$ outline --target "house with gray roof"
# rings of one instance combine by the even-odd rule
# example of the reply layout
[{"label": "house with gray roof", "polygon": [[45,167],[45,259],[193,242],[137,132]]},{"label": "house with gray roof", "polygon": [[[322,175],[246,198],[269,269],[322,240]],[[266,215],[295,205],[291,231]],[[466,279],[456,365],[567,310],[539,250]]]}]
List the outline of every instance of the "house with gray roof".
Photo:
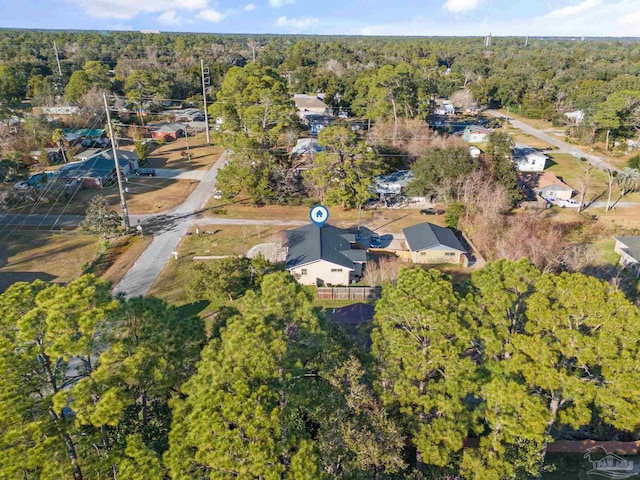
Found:
[{"label": "house with gray roof", "polygon": [[403,229],[406,245],[410,252],[412,261],[417,264],[440,264],[444,263],[459,264],[463,262],[466,250],[462,245],[451,229],[443,227],[426,222],[409,227]]},{"label": "house with gray roof", "polygon": [[[69,182],[80,182],[84,188],[102,188],[111,184],[115,181],[116,177],[115,163],[112,150],[100,151],[82,161],[69,163],[57,170],[56,176]],[[122,174],[127,175],[139,168],[139,158],[135,152],[122,150],[117,150],[118,161]]]},{"label": "house with gray roof", "polygon": [[640,236],[626,236],[624,237],[614,237],[615,242],[614,251],[620,255],[620,259],[619,263],[624,267],[628,268],[633,271],[636,277],[640,278]]},{"label": "house with gray roof", "polygon": [[321,286],[325,285],[334,286],[346,286],[362,277],[365,264],[367,260],[367,251],[359,247],[356,241],[356,236],[329,224],[319,227],[313,224],[309,224],[292,230],[287,230],[285,234],[287,239],[287,254],[285,267],[300,284]]}]

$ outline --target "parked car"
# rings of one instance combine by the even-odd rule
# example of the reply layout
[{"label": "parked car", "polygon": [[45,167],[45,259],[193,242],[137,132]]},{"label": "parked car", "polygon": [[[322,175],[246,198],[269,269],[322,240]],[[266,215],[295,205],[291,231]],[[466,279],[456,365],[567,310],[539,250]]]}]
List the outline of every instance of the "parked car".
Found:
[{"label": "parked car", "polygon": [[370,248],[381,248],[381,244],[379,235],[375,235],[371,237],[370,244]]},{"label": "parked car", "polygon": [[577,201],[572,199],[568,199],[570,200],[556,200],[556,204],[562,208],[579,208],[581,203]]},{"label": "parked car", "polygon": [[139,169],[135,171],[135,174],[138,176],[152,176],[150,177],[156,176],[156,170],[154,169]]},{"label": "parked car", "polygon": [[436,208],[428,208],[420,210],[420,214],[423,215],[440,215],[445,213],[444,210]]},{"label": "parked car", "polygon": [[218,191],[215,191],[213,196],[215,200],[216,199],[222,199],[223,197],[223,193],[221,191],[217,190]]}]

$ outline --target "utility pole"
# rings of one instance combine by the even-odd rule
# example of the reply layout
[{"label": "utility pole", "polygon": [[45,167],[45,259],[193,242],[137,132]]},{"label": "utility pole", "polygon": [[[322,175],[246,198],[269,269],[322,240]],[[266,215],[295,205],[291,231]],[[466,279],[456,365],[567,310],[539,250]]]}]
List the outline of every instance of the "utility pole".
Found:
[{"label": "utility pole", "polygon": [[115,166],[117,180],[121,203],[121,207],[122,211],[125,230],[128,232],[130,228],[130,220],[122,183],[122,175],[117,156],[117,151],[114,139],[114,136],[106,94],[107,93],[103,93],[103,96],[105,108],[110,135]]},{"label": "utility pole", "polygon": [[56,58],[59,75],[60,79],[62,79],[62,75],[61,68],[58,51],[57,48],[56,43],[54,40],[53,44]]},{"label": "utility pole", "polygon": [[[209,72],[208,66],[205,72],[204,62],[201,58],[201,68],[202,82],[203,94],[204,110],[206,130],[206,136],[207,144],[210,145],[210,139],[209,124],[207,108],[207,104],[206,93],[207,87],[210,83]],[[206,77],[204,76],[206,71]]]},{"label": "utility pole", "polygon": [[184,134],[186,142],[186,147],[187,159],[190,165],[191,161],[191,157],[189,148],[189,144],[188,137],[187,129],[185,126],[184,133]]}]

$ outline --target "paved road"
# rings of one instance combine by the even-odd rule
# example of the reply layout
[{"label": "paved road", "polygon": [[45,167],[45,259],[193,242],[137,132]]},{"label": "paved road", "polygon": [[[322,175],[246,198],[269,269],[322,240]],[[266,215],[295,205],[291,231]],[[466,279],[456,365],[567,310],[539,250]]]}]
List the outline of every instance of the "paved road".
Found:
[{"label": "paved road", "polygon": [[[172,225],[155,235],[151,243],[121,280],[114,288],[114,293],[124,293],[128,297],[146,295],[183,237],[189,229],[192,220],[186,221],[180,221],[180,219],[187,219],[196,212],[203,209],[215,189],[218,170],[228,163],[228,153],[224,152],[185,201],[173,210],[159,215],[172,217],[177,219]],[[140,217],[132,217],[132,225],[136,225]],[[146,216],[144,223],[151,217]],[[145,227],[141,220],[141,224]]]},{"label": "paved road", "polygon": [[206,176],[207,170],[197,170],[157,168],[155,169],[157,178],[163,178],[179,180],[196,180],[200,181]]},{"label": "paved road", "polygon": [[499,118],[507,118],[513,126],[530,135],[534,136],[559,149],[559,153],[567,153],[572,155],[577,158],[586,158],[589,163],[601,169],[609,168],[613,170],[620,171],[604,159],[595,155],[587,153],[576,147],[560,140],[538,129],[534,128],[527,124],[494,110],[485,110],[490,115]]}]

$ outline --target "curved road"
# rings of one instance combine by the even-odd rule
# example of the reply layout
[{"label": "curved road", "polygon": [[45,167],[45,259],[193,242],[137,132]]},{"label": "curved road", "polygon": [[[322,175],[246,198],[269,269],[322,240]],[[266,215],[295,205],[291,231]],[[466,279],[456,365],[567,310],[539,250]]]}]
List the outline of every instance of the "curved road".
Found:
[{"label": "curved road", "polygon": [[586,153],[572,145],[557,139],[550,135],[525,123],[494,110],[486,110],[486,113],[497,118],[504,118],[508,119],[510,124],[528,134],[538,138],[553,146],[557,147],[559,153],[567,153],[577,158],[586,158],[589,163],[600,169],[610,169],[616,171],[620,170],[615,167],[602,158],[592,154]]}]

